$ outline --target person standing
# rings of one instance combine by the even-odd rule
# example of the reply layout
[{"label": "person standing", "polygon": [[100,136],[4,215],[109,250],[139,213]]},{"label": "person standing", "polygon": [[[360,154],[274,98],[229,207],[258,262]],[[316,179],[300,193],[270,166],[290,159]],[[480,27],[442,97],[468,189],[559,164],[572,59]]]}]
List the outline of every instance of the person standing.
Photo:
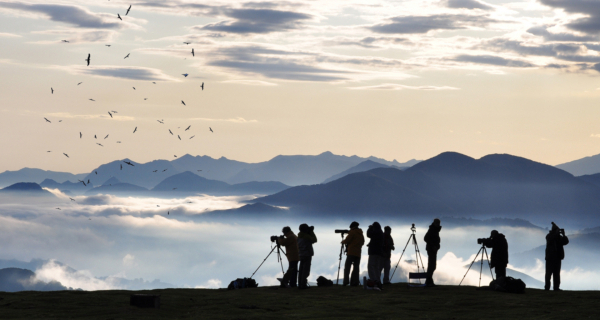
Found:
[{"label": "person standing", "polygon": [[313,244],[317,242],[317,238],[314,232],[314,226],[310,226],[310,227],[306,224],[301,224],[299,227],[300,232],[299,232],[297,241],[298,243],[300,264],[298,280],[299,284],[299,289],[307,289],[307,279],[310,274],[311,264],[313,254],[314,256]]},{"label": "person standing", "polygon": [[490,267],[495,269],[496,279],[502,281],[502,279],[506,277],[506,269],[508,262],[508,244],[506,239],[504,235],[495,230],[492,230],[490,238],[484,239],[483,244],[487,247],[492,249]]},{"label": "person standing", "polygon": [[562,261],[565,255],[564,250],[564,246],[568,244],[569,240],[565,233],[564,229],[560,229],[556,224],[552,223],[552,228],[546,237],[546,241],[547,243],[545,253],[546,266],[545,279],[545,290],[550,290],[550,281],[553,276],[553,289],[556,291],[561,291],[560,286],[560,276]]},{"label": "person standing", "polygon": [[277,244],[285,246],[286,256],[288,260],[289,264],[288,269],[284,275],[280,287],[286,288],[289,283],[289,287],[296,287],[297,285],[298,272],[299,252],[297,237],[292,231],[290,227],[288,225],[281,230],[284,236],[278,237]]},{"label": "person standing", "polygon": [[391,231],[392,231],[391,227],[387,226],[384,229],[384,250],[383,265],[380,267],[383,268],[383,284],[387,284],[391,283],[390,280],[389,275],[391,267],[391,253],[395,248],[393,239],[391,235]]},{"label": "person standing", "polygon": [[[345,263],[343,285],[346,286],[350,284],[352,286],[358,286],[359,282],[360,268],[361,252],[365,241],[362,229],[359,228],[359,223],[355,221],[350,224],[350,230],[347,236],[341,243],[346,245],[347,257]],[[350,274],[350,269],[352,269],[351,277]]]},{"label": "person standing", "polygon": [[383,230],[378,222],[375,222],[371,225],[370,225],[367,231],[367,237],[371,238],[368,245],[368,253],[369,257],[368,264],[368,271],[369,279],[375,282],[381,290],[381,272],[382,268],[380,267],[383,263],[384,247],[383,249],[384,237]]},{"label": "person standing", "polygon": [[427,277],[426,280],[425,285],[430,287],[435,286],[433,279],[433,274],[436,269],[437,265],[437,253],[440,248],[440,244],[441,240],[439,234],[442,228],[440,220],[436,218],[430,226],[426,234],[425,235],[424,240],[426,243],[426,249],[428,257]]}]

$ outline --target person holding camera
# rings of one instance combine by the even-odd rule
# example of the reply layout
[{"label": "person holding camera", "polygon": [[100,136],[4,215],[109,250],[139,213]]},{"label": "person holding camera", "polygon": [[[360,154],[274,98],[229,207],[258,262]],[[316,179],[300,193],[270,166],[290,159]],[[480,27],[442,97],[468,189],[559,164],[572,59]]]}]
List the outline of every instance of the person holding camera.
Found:
[{"label": "person holding camera", "polygon": [[[350,284],[352,286],[359,286],[360,264],[362,247],[365,241],[362,229],[359,228],[359,223],[355,221],[350,224],[350,229],[347,236],[341,243],[347,246],[346,247],[347,257],[345,263],[343,285],[346,286]],[[350,269],[352,269],[351,277],[350,274]]]},{"label": "person holding camera", "polygon": [[375,222],[371,225],[370,225],[367,231],[367,237],[371,238],[368,245],[368,253],[369,257],[368,264],[368,273],[370,280],[374,281],[381,290],[381,272],[383,263],[384,255],[384,234],[379,223]]},{"label": "person holding camera", "polygon": [[563,247],[569,243],[569,239],[565,234],[565,230],[560,228],[552,221],[552,228],[546,237],[546,241],[547,243],[545,253],[546,266],[545,279],[545,290],[550,290],[550,281],[553,276],[553,289],[556,291],[561,291],[560,286],[560,279],[561,265],[565,255]]},{"label": "person holding camera", "polygon": [[277,238],[277,244],[280,245],[285,246],[286,256],[288,260],[289,264],[288,270],[285,273],[280,286],[282,288],[286,288],[289,283],[290,287],[297,287],[298,270],[299,254],[298,240],[296,236],[288,225],[281,230],[284,235]]},{"label": "person holding camera", "polygon": [[312,257],[314,255],[313,244],[317,242],[317,238],[314,232],[314,226],[310,226],[310,227],[306,224],[301,224],[299,227],[300,232],[299,232],[297,240],[299,251],[300,264],[299,271],[298,279],[299,285],[299,289],[304,289],[308,288],[307,283],[307,279],[310,273]]},{"label": "person holding camera", "polygon": [[424,240],[426,243],[426,249],[428,257],[427,277],[425,283],[426,286],[431,287],[435,286],[432,278],[437,266],[437,253],[440,248],[440,244],[441,240],[439,234],[442,228],[440,224],[440,220],[436,218],[430,226],[426,234],[425,235]]},{"label": "person holding camera", "polygon": [[393,239],[391,235],[391,231],[392,231],[391,227],[387,226],[384,229],[384,251],[383,264],[381,267],[383,270],[383,284],[387,284],[391,283],[389,277],[391,266],[391,253],[395,248]]},{"label": "person holding camera", "polygon": [[490,264],[490,268],[494,268],[497,280],[502,279],[506,277],[506,269],[508,262],[508,244],[506,239],[504,235],[500,233],[496,230],[492,230],[490,238],[478,239],[478,244],[482,244],[488,248],[492,248],[491,259]]}]

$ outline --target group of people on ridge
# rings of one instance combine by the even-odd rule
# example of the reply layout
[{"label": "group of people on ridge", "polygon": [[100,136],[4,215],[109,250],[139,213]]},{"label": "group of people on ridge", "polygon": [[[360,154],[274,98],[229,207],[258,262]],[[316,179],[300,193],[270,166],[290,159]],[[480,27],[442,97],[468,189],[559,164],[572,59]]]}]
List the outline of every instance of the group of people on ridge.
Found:
[{"label": "group of people on ridge", "polygon": [[[313,244],[317,242],[317,238],[314,232],[314,227],[303,224],[299,228],[300,232],[297,237],[289,227],[284,227],[282,231],[284,235],[277,239],[277,244],[285,246],[289,267],[281,281],[281,287],[298,287],[302,289],[308,288],[307,280],[310,273],[312,259],[314,255]],[[377,221],[368,227],[366,235],[370,240],[368,247],[368,261],[367,265],[369,279],[381,290],[383,284],[390,284],[391,254],[395,248],[393,239],[391,235],[392,228],[387,226],[383,229]],[[564,230],[552,222],[552,228],[546,237],[546,248],[545,257],[546,261],[545,290],[549,290],[553,278],[553,290],[560,291],[560,278],[561,262],[564,258],[564,248],[569,242]],[[355,221],[350,224],[347,236],[341,242],[346,248],[346,259],[344,269],[343,286],[360,286],[360,263],[365,239],[363,231],[359,227],[359,223]],[[508,263],[508,243],[505,236],[493,229],[489,238],[479,239],[479,243],[488,248],[492,248],[490,263],[490,268],[494,268],[497,280],[502,281],[506,276],[506,270]],[[440,232],[442,228],[440,219],[434,219],[424,237],[428,259],[427,275],[425,285],[431,287],[435,286],[433,275],[437,266],[437,254],[441,246]]]}]

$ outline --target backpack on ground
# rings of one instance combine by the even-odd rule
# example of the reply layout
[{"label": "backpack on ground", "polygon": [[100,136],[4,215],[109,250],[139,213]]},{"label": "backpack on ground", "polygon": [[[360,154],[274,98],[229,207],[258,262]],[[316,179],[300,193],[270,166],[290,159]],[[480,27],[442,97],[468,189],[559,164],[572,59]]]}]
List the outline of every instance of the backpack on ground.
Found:
[{"label": "backpack on ground", "polygon": [[520,279],[516,279],[512,277],[508,276],[502,279],[494,280],[489,284],[491,288],[497,291],[513,293],[525,293],[526,284]]},{"label": "backpack on ground", "polygon": [[326,277],[320,276],[317,279],[317,286],[323,286],[327,287],[329,286],[333,286],[333,281],[325,278]]},{"label": "backpack on ground", "polygon": [[250,288],[254,288],[258,286],[258,284],[254,279],[250,278],[238,278],[238,279],[231,281],[231,282],[228,287],[229,290],[237,289]]}]

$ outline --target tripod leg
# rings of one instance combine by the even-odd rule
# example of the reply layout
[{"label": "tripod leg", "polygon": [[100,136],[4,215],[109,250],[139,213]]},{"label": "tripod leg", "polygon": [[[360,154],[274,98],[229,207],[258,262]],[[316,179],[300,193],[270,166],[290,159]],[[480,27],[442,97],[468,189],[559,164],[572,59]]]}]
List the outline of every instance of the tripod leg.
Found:
[{"label": "tripod leg", "polygon": [[[487,252],[488,251],[484,248],[485,255],[488,262],[488,266],[489,266],[491,276],[494,281],[494,276],[491,269],[492,269],[491,266]],[[482,256],[483,258],[483,253]]]},{"label": "tripod leg", "polygon": [[276,248],[278,246],[274,247],[273,248],[263,261],[259,266],[254,272],[251,276],[250,279],[252,279],[255,274],[260,268],[268,258],[273,252]]},{"label": "tripod leg", "polygon": [[464,280],[466,276],[470,270],[472,266],[476,260],[476,259],[479,255],[479,254],[483,247],[481,248],[480,248],[471,264],[468,269],[464,276],[463,277],[463,278],[459,284],[459,286],[461,285]]},{"label": "tripod leg", "polygon": [[[423,268],[423,272],[427,272],[426,271],[419,248],[415,238],[413,237],[414,242],[415,246],[416,256],[418,272],[420,272],[419,267],[419,259],[420,259],[422,270]],[[421,280],[419,278],[419,284]]]},{"label": "tripod leg", "polygon": [[396,265],[392,274],[390,277],[390,283],[392,279],[399,264],[404,254],[406,249],[409,244],[412,237],[409,237],[409,238],[405,246],[399,259],[397,264]]},{"label": "tripod leg", "polygon": [[481,251],[481,261],[480,274],[479,283],[479,287],[481,287],[481,281],[482,273],[483,261],[485,249],[485,247],[482,247],[484,250]]},{"label": "tripod leg", "polygon": [[341,266],[341,263],[343,251],[344,245],[342,244],[341,246],[339,258],[338,274],[337,276],[336,285],[340,284],[339,283],[339,278]]}]

